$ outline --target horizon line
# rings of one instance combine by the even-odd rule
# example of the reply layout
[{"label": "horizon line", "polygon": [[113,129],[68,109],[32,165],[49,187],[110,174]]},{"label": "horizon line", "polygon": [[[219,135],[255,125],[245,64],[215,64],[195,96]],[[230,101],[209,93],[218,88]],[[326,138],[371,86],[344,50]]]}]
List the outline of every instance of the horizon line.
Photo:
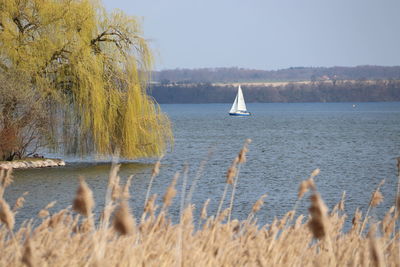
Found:
[{"label": "horizon line", "polygon": [[400,67],[400,63],[399,65],[381,65],[367,64],[364,64],[360,65],[356,65],[348,66],[344,65],[322,66],[292,66],[284,68],[267,69],[257,68],[246,67],[232,66],[227,67],[225,66],[217,67],[180,67],[170,68],[156,69],[150,70],[153,72],[158,72],[172,70],[207,70],[228,69],[250,70],[265,71],[275,71],[293,69],[319,69],[340,68],[347,68],[368,67],[376,67],[391,68]]}]

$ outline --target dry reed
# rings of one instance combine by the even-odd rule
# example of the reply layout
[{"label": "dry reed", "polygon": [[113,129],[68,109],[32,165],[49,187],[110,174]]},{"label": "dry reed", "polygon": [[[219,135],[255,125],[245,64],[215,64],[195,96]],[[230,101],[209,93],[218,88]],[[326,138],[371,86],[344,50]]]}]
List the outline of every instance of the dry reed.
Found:
[{"label": "dry reed", "polygon": [[365,217],[360,229],[360,234],[362,233],[367,222],[369,218],[368,216],[371,209],[375,207],[380,204],[383,200],[383,196],[380,191],[379,191],[382,185],[384,184],[385,180],[382,180],[379,184],[375,190],[372,194],[371,197]]},{"label": "dry reed", "polygon": [[153,168],[151,178],[149,182],[148,188],[147,190],[145,199],[144,203],[145,207],[149,198],[153,182],[156,176],[160,175],[159,174],[161,164],[161,160],[163,156],[161,156],[157,162],[155,164]]},{"label": "dry reed", "polygon": [[23,255],[21,261],[29,267],[33,267],[36,266],[36,261],[32,246],[30,238],[28,237],[25,242],[24,246],[24,250]]},{"label": "dry reed", "polygon": [[218,217],[220,213],[228,190],[228,186],[231,185],[233,186],[235,178],[238,173],[237,168],[237,166],[239,162],[239,158],[237,157],[235,157],[230,167],[228,168],[226,176],[226,182],[222,196],[217,210],[216,217]]},{"label": "dry reed", "polygon": [[172,203],[173,198],[175,197],[177,192],[175,187],[178,179],[179,179],[180,174],[177,172],[174,176],[174,177],[166,192],[163,197],[163,209],[164,209],[170,206]]},{"label": "dry reed", "polygon": [[200,218],[204,220],[207,219],[208,215],[207,217],[207,209],[210,202],[210,199],[207,199],[204,204],[202,209],[201,212]]},{"label": "dry reed", "polygon": [[329,224],[328,220],[327,215],[328,208],[326,206],[318,193],[316,193],[311,196],[311,205],[309,209],[310,215],[311,215],[311,219],[309,222],[309,226],[315,238],[320,239],[324,238],[329,231]]},{"label": "dry reed", "polygon": [[91,214],[94,204],[93,196],[92,192],[83,178],[82,179],[81,177],[79,186],[73,204],[73,209],[79,213],[87,217]]},{"label": "dry reed", "polygon": [[12,182],[12,169],[4,169],[0,168],[0,198],[2,198],[4,193],[4,191]]},{"label": "dry reed", "polygon": [[134,231],[135,221],[131,213],[130,212],[128,204],[126,200],[122,200],[124,201],[121,201],[115,213],[115,215],[113,223],[114,229],[118,232],[123,235],[128,235],[133,233]]},{"label": "dry reed", "polygon": [[25,202],[25,197],[30,193],[28,192],[24,192],[15,202],[13,209],[13,212],[16,212],[18,209],[22,208]]},{"label": "dry reed", "polygon": [[10,231],[14,228],[15,218],[14,220],[14,215],[10,208],[8,204],[4,199],[0,199],[0,221],[5,224]]},{"label": "dry reed", "polygon": [[263,195],[258,199],[254,205],[253,204],[252,211],[253,213],[257,213],[260,210],[264,203],[264,199],[268,196],[265,194]]},{"label": "dry reed", "polygon": [[239,174],[241,165],[246,162],[246,156],[248,151],[248,146],[251,142],[253,140],[249,139],[246,139],[243,146],[238,155],[237,164],[238,167],[237,170],[235,174],[234,181],[232,189],[230,203],[229,207],[228,222],[229,223],[231,219],[231,213],[232,215],[235,194],[239,178]]},{"label": "dry reed", "polygon": [[[35,224],[31,221],[24,222],[18,229],[14,230],[14,214],[4,199],[0,198],[0,266],[201,266],[398,266],[400,244],[399,240],[400,232],[393,225],[396,219],[397,206],[389,209],[383,220],[375,223],[383,228],[380,235],[376,226],[368,224],[370,230],[368,236],[362,235],[362,230],[368,222],[362,215],[361,211],[357,210],[352,221],[354,227],[349,231],[344,231],[343,224],[347,216],[344,211],[345,194],[330,214],[317,189],[313,179],[319,172],[314,171],[301,191],[312,189],[310,212],[310,216],[301,214],[295,218],[293,224],[289,224],[295,214],[293,209],[281,218],[277,218],[270,224],[259,226],[252,216],[244,220],[225,220],[231,213],[230,208],[218,213],[216,217],[207,215],[207,208],[210,200],[206,201],[201,211],[199,225],[195,225],[194,214],[194,206],[189,204],[181,212],[181,218],[178,224],[172,223],[167,210],[176,194],[176,185],[179,175],[175,175],[163,198],[163,209],[157,210],[155,194],[146,201],[141,221],[136,222],[129,209],[128,203],[130,179],[125,185],[118,199],[111,200],[111,184],[108,191],[102,219],[87,228],[88,219],[80,216],[92,214],[93,202],[89,186],[81,179],[73,207],[78,214],[67,208],[53,214],[48,211],[51,205],[44,208],[48,213],[45,217],[37,219]],[[378,187],[372,195],[368,208],[377,207],[382,198]],[[253,206],[249,213],[254,215],[262,207],[264,195]],[[110,174],[110,183],[115,183],[118,173],[114,169]],[[236,164],[244,163],[246,151],[244,149]],[[112,218],[112,225],[108,225],[108,217]],[[304,196],[304,191],[299,198]]]}]

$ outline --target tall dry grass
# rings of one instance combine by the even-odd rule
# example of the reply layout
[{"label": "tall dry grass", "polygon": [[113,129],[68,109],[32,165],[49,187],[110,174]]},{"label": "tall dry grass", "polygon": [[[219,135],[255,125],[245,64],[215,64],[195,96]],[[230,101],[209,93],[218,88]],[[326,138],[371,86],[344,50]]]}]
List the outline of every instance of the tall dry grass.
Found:
[{"label": "tall dry grass", "polygon": [[[396,225],[399,215],[397,203],[388,211],[382,221],[370,221],[367,213],[364,217],[358,209],[353,217],[349,217],[344,213],[345,193],[337,205],[330,212],[318,191],[314,178],[318,175],[319,169],[315,170],[308,179],[300,184],[298,198],[303,198],[307,192],[311,191],[309,215],[300,215],[294,218],[296,206],[281,218],[277,218],[270,224],[259,226],[255,216],[262,206],[267,196],[263,195],[253,206],[246,220],[239,221],[230,218],[234,204],[234,192],[232,193],[228,209],[222,210],[219,206],[217,214],[207,214],[208,200],[204,203],[199,220],[195,222],[193,215],[195,207],[189,203],[180,202],[181,211],[179,223],[172,223],[168,213],[168,209],[177,192],[176,184],[178,179],[187,179],[186,175],[176,174],[164,194],[162,207],[155,206],[157,195],[150,195],[152,181],[149,183],[143,214],[139,220],[133,217],[128,204],[130,180],[123,187],[119,185],[118,165],[113,165],[110,175],[104,211],[99,221],[94,221],[93,211],[94,204],[92,193],[88,185],[81,179],[76,195],[71,197],[73,206],[54,213],[49,212],[52,203],[40,211],[39,224],[34,224],[33,220],[25,221],[18,230],[14,228],[14,216],[23,204],[25,194],[18,199],[12,210],[2,194],[11,181],[11,172],[0,171],[0,266],[184,266],[400,266],[400,233]],[[245,163],[248,141],[228,170],[226,186],[235,189],[238,185],[239,166]],[[383,197],[379,190],[380,185],[372,194],[367,210],[376,209]],[[346,232],[342,228],[348,218],[352,218],[352,228]],[[152,180],[158,175],[160,164],[158,161],[151,176]],[[220,201],[223,202],[226,195],[226,189]],[[400,198],[397,192],[396,201]]]}]

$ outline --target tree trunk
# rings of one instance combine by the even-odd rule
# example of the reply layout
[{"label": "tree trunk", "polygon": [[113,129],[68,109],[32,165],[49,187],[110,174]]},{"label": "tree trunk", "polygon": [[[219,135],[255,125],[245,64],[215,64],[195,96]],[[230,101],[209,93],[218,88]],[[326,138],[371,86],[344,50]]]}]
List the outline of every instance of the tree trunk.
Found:
[{"label": "tree trunk", "polygon": [[15,116],[15,112],[17,105],[17,101],[15,98],[8,102],[4,106],[2,112],[3,122],[2,129],[0,129],[0,155],[3,160],[11,161],[15,158],[17,145],[18,144],[17,139],[17,130],[15,125],[13,122],[13,117]]}]

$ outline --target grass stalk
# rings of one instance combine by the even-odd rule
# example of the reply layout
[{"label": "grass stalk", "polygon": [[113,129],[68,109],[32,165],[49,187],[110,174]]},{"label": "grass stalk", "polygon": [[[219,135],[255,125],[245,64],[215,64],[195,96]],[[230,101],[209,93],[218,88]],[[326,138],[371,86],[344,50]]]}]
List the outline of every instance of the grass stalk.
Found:
[{"label": "grass stalk", "polygon": [[[400,233],[395,226],[393,234],[375,235],[377,225],[391,225],[389,219],[379,221],[369,229],[368,239],[360,235],[361,215],[356,220],[356,231],[343,231],[343,221],[347,217],[340,204],[330,214],[312,179],[308,181],[303,188],[312,191],[308,220],[302,221],[307,214],[299,215],[294,226],[286,227],[294,211],[289,211],[282,218],[277,218],[270,224],[261,225],[255,216],[263,204],[265,195],[261,196],[254,204],[247,218],[243,220],[235,220],[231,218],[235,194],[234,189],[239,190],[238,184],[239,172],[228,172],[225,189],[232,185],[230,208],[220,211],[217,217],[207,215],[208,200],[204,203],[200,220],[204,222],[203,227],[193,219],[194,204],[186,207],[188,180],[188,167],[183,172],[180,201],[175,204],[179,210],[179,222],[174,222],[170,215],[177,209],[169,209],[177,192],[175,188],[179,177],[179,172],[175,174],[163,198],[164,205],[160,212],[156,213],[155,197],[148,199],[148,205],[143,213],[151,214],[150,218],[138,222],[137,227],[128,205],[129,178],[119,199],[112,200],[111,192],[106,208],[108,215],[94,224],[99,224],[90,231],[85,231],[84,226],[87,216],[93,214],[89,190],[82,181],[76,197],[74,212],[69,208],[53,214],[49,212],[33,221],[27,221],[17,229],[12,227],[10,208],[3,203],[1,207],[0,240],[0,266],[69,266],[114,266],[118,265],[129,266],[343,266],[349,265],[360,266],[395,266],[399,261]],[[374,192],[369,205],[372,210],[382,198],[377,193],[381,187],[382,182]],[[110,189],[118,174],[114,165],[110,174]],[[113,225],[105,224],[112,215],[114,206],[118,206],[113,217]],[[368,220],[364,218],[363,229],[368,224]],[[386,213],[392,216],[394,207]],[[226,189],[222,199],[226,198]],[[345,202],[343,193],[341,202]],[[239,160],[237,168],[241,165]],[[45,209],[49,209],[50,203]]]},{"label": "grass stalk", "polygon": [[153,168],[152,174],[150,179],[146,193],[144,204],[144,208],[146,206],[150,196],[152,185],[156,176],[158,176],[161,163],[161,161],[163,157],[160,157],[158,161],[156,163]]},{"label": "grass stalk", "polygon": [[379,191],[381,186],[383,185],[384,181],[383,179],[379,184],[375,190],[372,194],[371,197],[366,214],[365,215],[364,219],[359,232],[359,235],[361,235],[363,231],[367,221],[368,221],[368,216],[371,209],[372,208],[375,206],[377,206],[373,203],[377,200],[376,198],[380,193]]},{"label": "grass stalk", "polygon": [[228,220],[228,224],[229,224],[231,220],[231,216],[233,208],[234,199],[237,185],[238,183],[240,170],[241,164],[238,164],[238,166],[236,176],[234,180],[234,183],[232,189],[230,203],[229,207]]}]

